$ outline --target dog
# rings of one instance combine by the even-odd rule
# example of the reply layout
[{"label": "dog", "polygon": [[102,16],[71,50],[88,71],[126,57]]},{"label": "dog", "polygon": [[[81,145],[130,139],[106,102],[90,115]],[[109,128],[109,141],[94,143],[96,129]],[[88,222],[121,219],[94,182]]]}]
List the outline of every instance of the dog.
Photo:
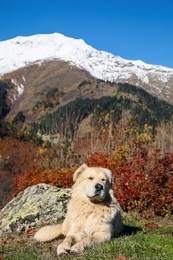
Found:
[{"label": "dog", "polygon": [[75,171],[73,178],[74,183],[71,198],[68,204],[67,214],[63,223],[58,225],[46,226],[37,231],[34,237],[37,241],[43,242],[52,240],[62,235],[66,237],[61,244],[60,243],[57,249],[57,254],[60,255],[70,253],[79,253],[83,252],[85,248],[88,248],[110,240],[120,234],[123,230],[122,217],[121,219],[120,207],[115,197],[112,189],[113,185],[113,179],[111,171],[109,169],[98,167],[88,167],[85,163]]}]

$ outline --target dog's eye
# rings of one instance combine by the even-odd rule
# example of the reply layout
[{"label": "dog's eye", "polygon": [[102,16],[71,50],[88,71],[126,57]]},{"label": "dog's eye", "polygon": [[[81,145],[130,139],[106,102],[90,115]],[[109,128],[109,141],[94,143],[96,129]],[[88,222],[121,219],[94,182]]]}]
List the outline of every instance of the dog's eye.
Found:
[{"label": "dog's eye", "polygon": [[93,180],[93,177],[90,177],[87,179],[92,180]]},{"label": "dog's eye", "polygon": [[102,181],[105,182],[106,182],[106,179],[103,178]]}]

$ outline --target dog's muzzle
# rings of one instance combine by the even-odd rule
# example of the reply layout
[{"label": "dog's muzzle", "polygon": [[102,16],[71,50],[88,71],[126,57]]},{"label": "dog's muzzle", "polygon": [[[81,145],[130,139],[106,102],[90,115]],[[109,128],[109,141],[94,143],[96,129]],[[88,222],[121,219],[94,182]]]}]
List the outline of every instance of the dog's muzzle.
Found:
[{"label": "dog's muzzle", "polygon": [[92,191],[89,195],[88,193],[88,196],[91,201],[96,203],[104,200],[105,196],[105,190],[103,185],[99,183],[96,183],[93,187]]}]

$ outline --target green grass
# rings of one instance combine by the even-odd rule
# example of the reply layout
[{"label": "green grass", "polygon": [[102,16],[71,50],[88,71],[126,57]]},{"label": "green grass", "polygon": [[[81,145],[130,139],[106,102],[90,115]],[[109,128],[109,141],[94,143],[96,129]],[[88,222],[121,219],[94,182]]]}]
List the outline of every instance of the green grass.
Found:
[{"label": "green grass", "polygon": [[[108,260],[116,259],[121,260],[128,259],[130,260],[141,259],[172,260],[173,258],[173,238],[172,234],[173,230],[173,222],[163,219],[152,219],[152,222],[157,223],[160,227],[149,229],[145,227],[146,220],[140,220],[137,214],[129,214],[124,219],[124,223],[126,226],[125,233],[121,236],[112,240],[109,242],[92,248],[87,250],[81,255],[76,255],[72,254],[57,258],[63,260],[71,259],[74,260],[76,259],[91,260],[99,260],[103,259]],[[32,237],[27,237],[26,235],[16,236],[17,235],[6,238],[3,242],[1,239],[0,248],[0,257],[4,260],[52,260],[57,259],[56,250],[57,244],[60,242],[57,240],[51,242],[41,243],[35,242]]]}]

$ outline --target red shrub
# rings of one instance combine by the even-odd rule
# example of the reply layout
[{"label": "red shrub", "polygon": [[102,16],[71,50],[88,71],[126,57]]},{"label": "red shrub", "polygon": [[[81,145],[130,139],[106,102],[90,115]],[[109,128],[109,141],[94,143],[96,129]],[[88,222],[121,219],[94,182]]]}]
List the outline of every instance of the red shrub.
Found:
[{"label": "red shrub", "polygon": [[41,172],[39,168],[33,168],[33,169],[26,171],[19,175],[16,175],[14,179],[13,178],[13,183],[15,188],[15,192],[17,193],[23,190],[29,186],[34,185],[40,183],[46,183],[55,186],[63,188],[67,188],[72,187],[73,183],[73,179],[72,177],[75,170],[74,168],[66,169],[47,169]]},{"label": "red shrub", "polygon": [[114,189],[117,197],[123,209],[127,211],[132,209],[136,209],[141,212],[148,210],[152,210],[156,214],[163,215],[167,215],[173,213],[173,194],[172,190],[173,176],[173,155],[168,155],[161,159],[157,150],[155,153],[149,156],[144,156],[140,157],[134,156],[130,162],[120,160],[120,161],[115,158],[108,158],[101,154],[96,154],[87,160],[87,164],[91,166],[99,166],[108,168],[112,170],[115,180],[115,184]]}]

